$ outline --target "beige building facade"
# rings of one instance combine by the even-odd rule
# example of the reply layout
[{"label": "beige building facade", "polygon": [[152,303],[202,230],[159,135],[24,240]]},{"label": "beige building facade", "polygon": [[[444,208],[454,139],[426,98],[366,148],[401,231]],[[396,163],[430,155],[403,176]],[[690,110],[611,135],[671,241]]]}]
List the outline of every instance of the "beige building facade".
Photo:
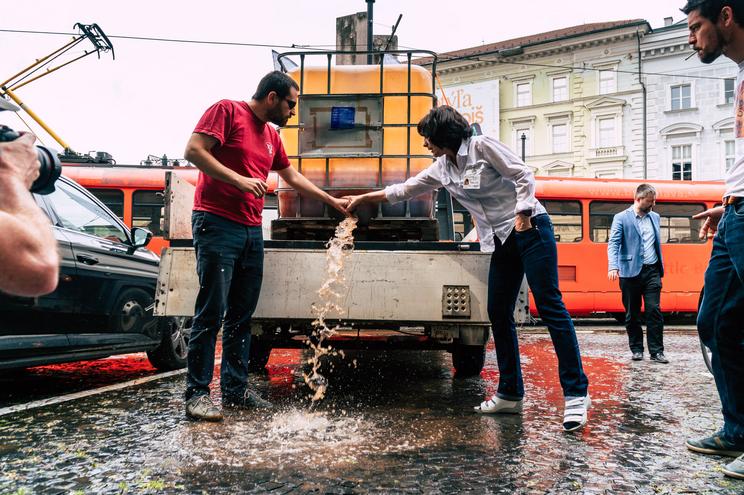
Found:
[{"label": "beige building facade", "polygon": [[[640,41],[651,28],[645,20],[624,21],[588,24],[467,49],[440,54],[437,66],[440,82],[440,94],[446,95],[445,101],[458,108],[474,122],[485,121],[484,130],[498,128],[498,137],[521,155],[523,135],[525,160],[539,175],[613,178],[642,177],[647,167],[648,150],[644,126],[644,87],[638,80]],[[484,87],[498,90],[498,98],[483,98]],[[467,99],[469,88],[482,96]]]}]

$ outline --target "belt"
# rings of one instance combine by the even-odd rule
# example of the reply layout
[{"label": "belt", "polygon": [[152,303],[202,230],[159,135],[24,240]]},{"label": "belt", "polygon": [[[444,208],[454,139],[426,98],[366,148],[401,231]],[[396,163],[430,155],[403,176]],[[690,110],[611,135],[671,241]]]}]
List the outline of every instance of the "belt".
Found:
[{"label": "belt", "polygon": [[734,205],[741,201],[743,197],[732,196],[728,196],[723,198],[723,203],[722,201],[723,206],[727,206]]}]

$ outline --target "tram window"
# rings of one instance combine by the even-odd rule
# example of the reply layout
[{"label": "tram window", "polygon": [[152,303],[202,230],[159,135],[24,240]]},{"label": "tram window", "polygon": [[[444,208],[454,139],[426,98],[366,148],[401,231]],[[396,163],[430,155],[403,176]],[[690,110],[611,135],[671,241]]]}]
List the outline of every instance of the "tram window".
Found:
[{"label": "tram window", "polygon": [[582,239],[582,218],[581,205],[579,201],[540,200],[550,216],[554,226],[555,237],[557,242],[566,243],[580,242]]},{"label": "tram window", "polygon": [[163,191],[150,191],[138,190],[133,193],[132,222],[132,227],[138,227],[145,228],[151,231],[154,236],[162,236],[162,230],[161,223],[164,205],[164,196]]},{"label": "tram window", "polygon": [[628,208],[633,204],[622,202],[609,202],[595,201],[590,204],[589,220],[590,226],[590,238],[593,242],[604,243],[608,241],[610,231],[614,215]]},{"label": "tram window", "polygon": [[684,244],[699,243],[706,242],[699,239],[698,233],[702,224],[702,220],[694,220],[690,217],[705,210],[704,204],[676,203],[657,203],[653,210],[660,215],[661,243],[680,243]]},{"label": "tram window", "polygon": [[123,221],[124,199],[123,191],[114,189],[106,189],[88,188],[88,191],[98,199],[118,217]]}]

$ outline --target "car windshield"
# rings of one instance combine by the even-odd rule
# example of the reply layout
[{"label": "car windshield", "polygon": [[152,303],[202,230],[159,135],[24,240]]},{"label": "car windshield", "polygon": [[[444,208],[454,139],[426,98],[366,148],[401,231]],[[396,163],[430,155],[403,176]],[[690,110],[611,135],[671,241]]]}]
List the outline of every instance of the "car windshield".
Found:
[{"label": "car windshield", "polygon": [[61,223],[64,228],[104,238],[114,242],[125,243],[129,240],[124,229],[118,225],[111,215],[81,192],[69,185],[60,181],[57,185],[55,192],[47,196],[59,218]]}]

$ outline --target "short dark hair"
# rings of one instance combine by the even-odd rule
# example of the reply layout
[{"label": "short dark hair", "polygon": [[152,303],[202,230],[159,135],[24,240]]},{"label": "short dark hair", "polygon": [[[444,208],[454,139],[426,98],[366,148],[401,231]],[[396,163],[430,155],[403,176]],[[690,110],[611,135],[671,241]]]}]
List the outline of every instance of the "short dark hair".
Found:
[{"label": "short dark hair", "polygon": [[637,188],[635,194],[635,198],[640,197],[644,198],[650,195],[657,196],[656,190],[651,184],[645,183],[641,183]]},{"label": "short dark hair", "polygon": [[686,5],[680,10],[687,15],[696,10],[699,10],[701,16],[716,24],[723,8],[727,6],[732,9],[734,20],[739,26],[744,27],[744,0],[687,0]]},{"label": "short dark hair", "polygon": [[269,93],[273,91],[281,98],[286,98],[290,93],[292,87],[299,91],[298,83],[288,75],[280,71],[272,71],[263,77],[259,83],[255,93],[252,98],[255,100],[261,100],[267,97]]},{"label": "short dark hair", "polygon": [[447,148],[454,151],[458,150],[463,140],[471,136],[471,130],[470,125],[464,117],[452,107],[448,106],[441,106],[433,109],[424,117],[419,122],[417,128],[419,134],[427,139],[433,144],[441,148]]}]

